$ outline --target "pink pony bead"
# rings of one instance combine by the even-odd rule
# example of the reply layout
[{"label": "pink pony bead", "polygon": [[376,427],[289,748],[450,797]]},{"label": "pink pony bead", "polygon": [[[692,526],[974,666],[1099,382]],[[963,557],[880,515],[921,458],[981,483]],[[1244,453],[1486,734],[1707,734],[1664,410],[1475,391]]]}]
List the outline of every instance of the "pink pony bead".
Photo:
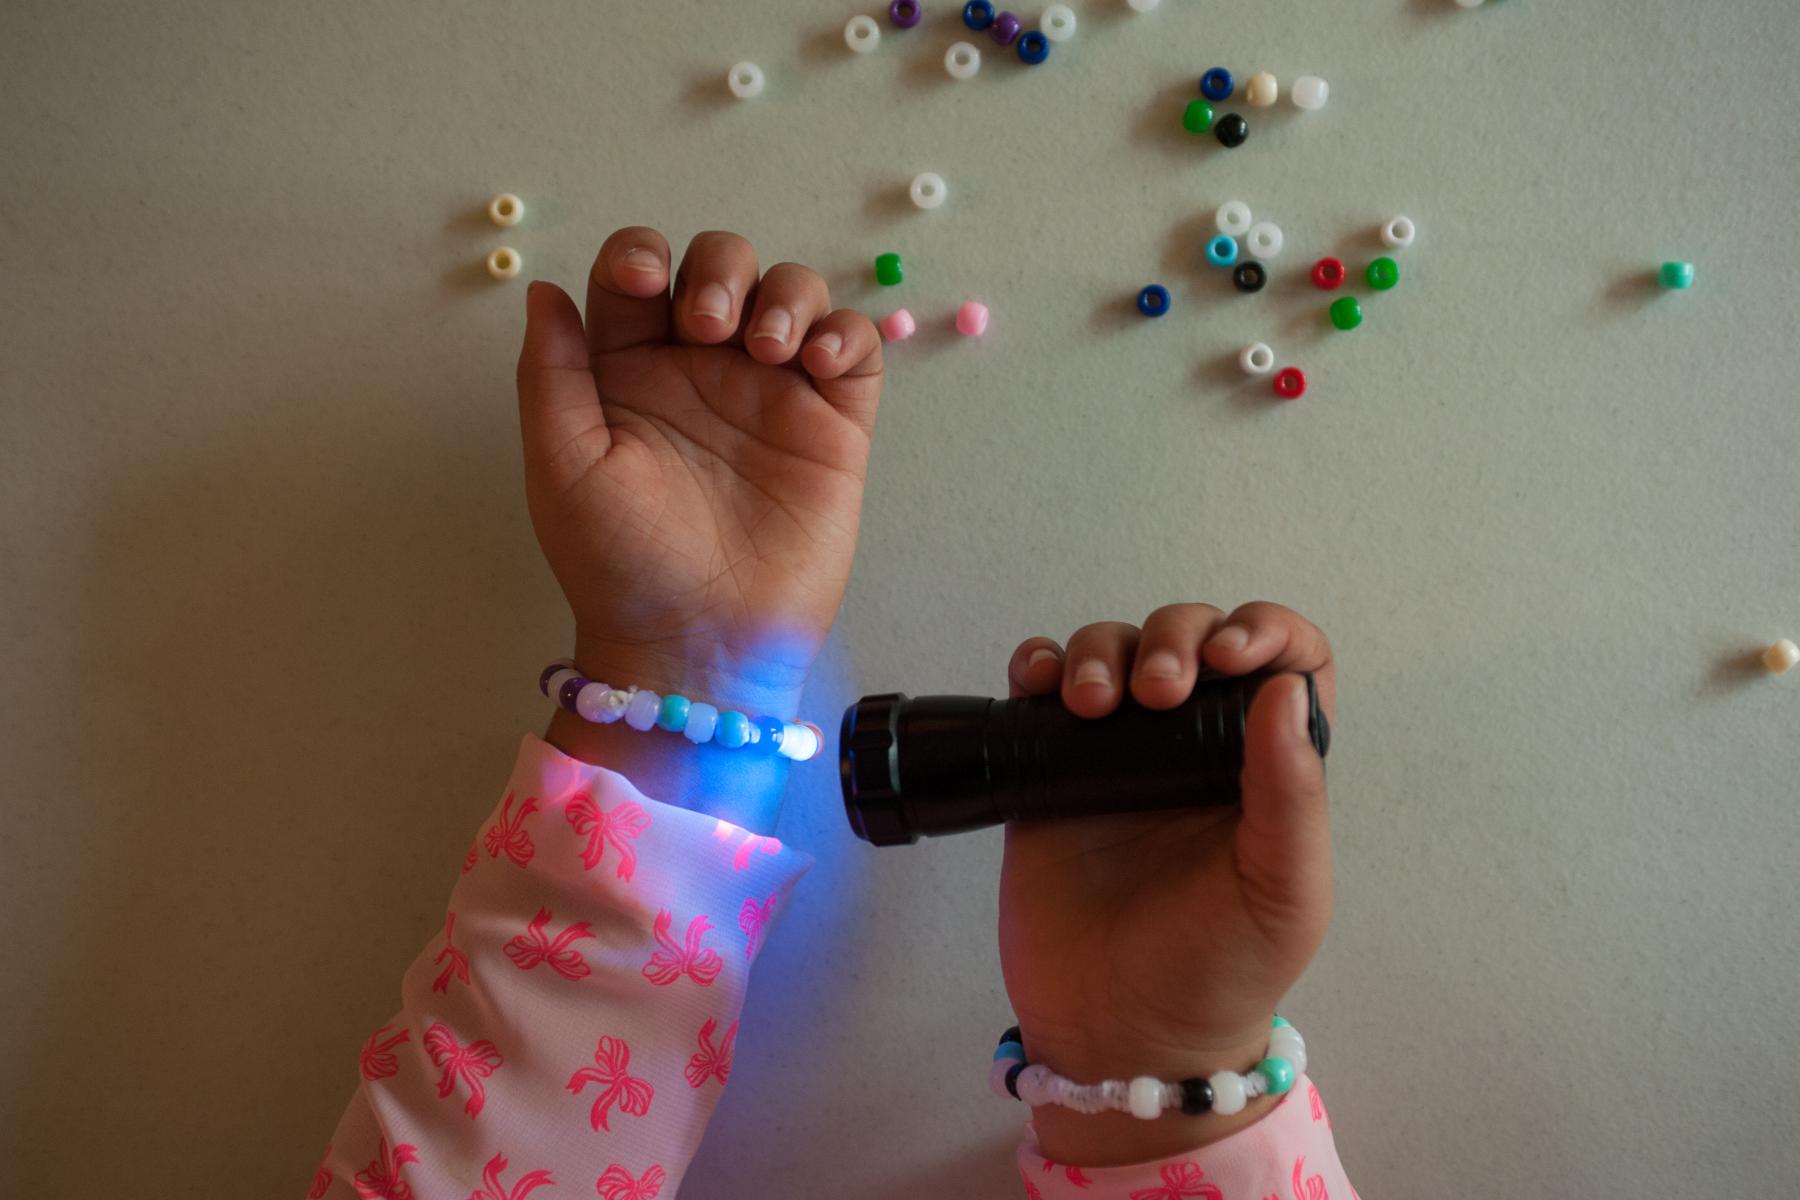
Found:
[{"label": "pink pony bead", "polygon": [[988,323],[989,311],[985,305],[971,301],[961,305],[956,318],[956,326],[959,332],[970,337],[979,337],[984,333]]},{"label": "pink pony bead", "polygon": [[903,340],[912,336],[916,331],[917,326],[914,317],[903,307],[883,318],[879,323],[879,328],[885,340],[892,342]]}]

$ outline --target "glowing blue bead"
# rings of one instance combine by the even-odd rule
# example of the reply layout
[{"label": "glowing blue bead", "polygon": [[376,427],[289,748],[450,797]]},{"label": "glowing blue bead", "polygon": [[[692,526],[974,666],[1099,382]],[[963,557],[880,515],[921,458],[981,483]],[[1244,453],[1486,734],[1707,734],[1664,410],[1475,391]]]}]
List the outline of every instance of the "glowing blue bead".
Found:
[{"label": "glowing blue bead", "polygon": [[1238,257],[1239,248],[1235,239],[1227,235],[1219,234],[1209,241],[1206,248],[1206,257],[1213,266],[1228,267],[1234,265]]},{"label": "glowing blue bead", "polygon": [[1288,1060],[1277,1057],[1270,1057],[1263,1060],[1254,1068],[1255,1072],[1263,1077],[1267,1084],[1266,1095],[1280,1095],[1285,1093],[1292,1087],[1295,1077],[1293,1066]]},{"label": "glowing blue bead", "polygon": [[778,754],[786,724],[778,718],[765,716],[754,719],[753,724],[759,734],[752,746],[753,751],[760,755],[771,756]]},{"label": "glowing blue bead", "polygon": [[715,738],[718,744],[728,749],[742,748],[748,741],[751,724],[749,719],[745,714],[732,710],[719,712],[716,729]]},{"label": "glowing blue bead", "polygon": [[1022,1044],[1015,1042],[1002,1042],[996,1049],[993,1055],[993,1061],[1005,1060],[1021,1062],[1025,1062],[1025,1053]]},{"label": "glowing blue bead", "polygon": [[667,731],[680,732],[685,728],[691,703],[687,698],[674,694],[664,696],[656,724]]}]

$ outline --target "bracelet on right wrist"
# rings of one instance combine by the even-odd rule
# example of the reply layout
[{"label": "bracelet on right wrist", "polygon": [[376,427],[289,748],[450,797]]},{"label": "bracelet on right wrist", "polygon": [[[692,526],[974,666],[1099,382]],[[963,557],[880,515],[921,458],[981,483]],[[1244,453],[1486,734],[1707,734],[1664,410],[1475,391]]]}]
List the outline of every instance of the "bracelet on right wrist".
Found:
[{"label": "bracelet on right wrist", "polygon": [[1089,1115],[1109,1110],[1126,1111],[1145,1121],[1159,1117],[1165,1109],[1179,1109],[1188,1116],[1210,1112],[1233,1116],[1259,1095],[1284,1095],[1307,1067],[1305,1039],[1278,1014],[1273,1019],[1267,1055],[1245,1074],[1228,1071],[1166,1083],[1150,1075],[1083,1085],[1055,1074],[1047,1065],[1028,1062],[1018,1025],[1003,1033],[990,1068],[990,1088],[998,1097],[1018,1099],[1033,1107],[1055,1104]]}]

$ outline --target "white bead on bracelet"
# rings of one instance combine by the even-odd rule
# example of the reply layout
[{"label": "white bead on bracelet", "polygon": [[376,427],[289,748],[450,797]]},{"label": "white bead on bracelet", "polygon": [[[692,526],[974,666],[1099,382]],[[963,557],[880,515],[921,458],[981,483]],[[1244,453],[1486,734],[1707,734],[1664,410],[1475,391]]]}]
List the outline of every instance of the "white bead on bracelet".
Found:
[{"label": "white bead on bracelet", "polygon": [[638,731],[647,731],[654,726],[681,733],[696,745],[712,741],[723,747],[765,757],[777,754],[795,761],[805,761],[817,756],[823,746],[823,730],[809,722],[785,722],[773,717],[756,718],[677,695],[662,696],[640,687],[616,688],[584,678],[566,658],[548,665],[540,675],[540,690],[561,707],[595,724],[610,724],[621,720]]},{"label": "white bead on bracelet", "polygon": [[1305,1041],[1283,1018],[1274,1017],[1267,1055],[1245,1075],[1229,1071],[1167,1083],[1150,1076],[1082,1085],[1056,1074],[1043,1064],[1028,1063],[1017,1025],[1003,1034],[990,1067],[990,1089],[1001,1098],[1016,1098],[1031,1106],[1055,1104],[1089,1115],[1105,1111],[1126,1111],[1141,1119],[1156,1119],[1166,1109],[1178,1109],[1191,1116],[1210,1111],[1228,1116],[1244,1110],[1249,1100],[1265,1095],[1284,1095],[1307,1068]]}]

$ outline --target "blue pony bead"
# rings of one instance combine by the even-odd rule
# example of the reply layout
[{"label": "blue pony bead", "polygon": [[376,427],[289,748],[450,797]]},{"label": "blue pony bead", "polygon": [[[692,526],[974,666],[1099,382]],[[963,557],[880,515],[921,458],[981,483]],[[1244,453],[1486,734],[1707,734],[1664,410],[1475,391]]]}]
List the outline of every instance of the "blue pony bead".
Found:
[{"label": "blue pony bead", "polygon": [[1140,313],[1147,317],[1161,317],[1168,312],[1170,304],[1170,295],[1167,289],[1161,285],[1151,284],[1142,289],[1137,296],[1137,307]]},{"label": "blue pony bead", "polygon": [[1050,41],[1043,32],[1033,31],[1022,36],[1017,43],[1018,54],[1021,61],[1028,65],[1039,65],[1047,59],[1050,51]]},{"label": "blue pony bead", "polygon": [[1234,82],[1231,73],[1223,67],[1214,67],[1205,73],[1200,80],[1200,93],[1209,100],[1217,102],[1227,99],[1233,94]]},{"label": "blue pony bead", "polygon": [[995,16],[994,5],[987,0],[972,0],[963,7],[962,19],[968,28],[975,31],[987,30],[993,23]]},{"label": "blue pony bead", "polygon": [[758,739],[751,745],[751,750],[758,755],[771,756],[778,755],[786,725],[781,719],[770,716],[753,718],[752,723],[758,732]]},{"label": "blue pony bead", "polygon": [[1229,267],[1234,265],[1238,259],[1239,248],[1235,239],[1226,234],[1220,234],[1208,241],[1205,252],[1209,263],[1218,267]]},{"label": "blue pony bead", "polygon": [[750,719],[744,714],[731,709],[718,714],[715,739],[718,744],[727,749],[735,749],[743,747],[749,741]]}]

